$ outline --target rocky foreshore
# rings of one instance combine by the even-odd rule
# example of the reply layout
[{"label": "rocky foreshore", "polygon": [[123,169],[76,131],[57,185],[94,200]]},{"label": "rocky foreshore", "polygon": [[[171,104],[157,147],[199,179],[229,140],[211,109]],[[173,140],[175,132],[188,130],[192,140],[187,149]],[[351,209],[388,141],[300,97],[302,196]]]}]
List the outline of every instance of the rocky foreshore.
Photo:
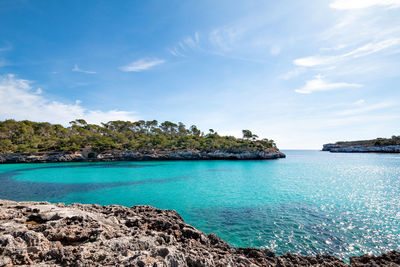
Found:
[{"label": "rocky foreshore", "polygon": [[400,153],[400,145],[378,146],[353,146],[334,144],[324,144],[323,147],[322,151],[338,152],[349,153]]},{"label": "rocky foreshore", "polygon": [[232,247],[213,234],[207,235],[184,222],[180,215],[176,212],[171,210],[161,210],[148,206],[134,206],[130,208],[116,205],[108,206],[74,204],[66,206],[62,204],[51,204],[47,202],[16,202],[4,200],[0,200],[0,266],[27,265],[50,266],[184,266],[400,266],[400,253],[395,251],[375,257],[366,255],[358,257],[351,257],[349,265],[335,257],[327,255],[305,256],[290,254],[278,256],[273,252],[267,249],[239,248]]},{"label": "rocky foreshore", "polygon": [[18,153],[0,154],[0,163],[39,163],[46,162],[50,163],[57,162],[73,162],[96,161],[133,161],[166,160],[216,160],[220,159],[235,160],[257,160],[282,158],[286,157],[285,154],[276,149],[268,149],[264,151],[246,152],[247,151],[234,152],[222,152],[218,151],[212,152],[186,151],[113,151],[98,153],[87,151],[75,152],[71,153],[65,152],[28,153]]}]

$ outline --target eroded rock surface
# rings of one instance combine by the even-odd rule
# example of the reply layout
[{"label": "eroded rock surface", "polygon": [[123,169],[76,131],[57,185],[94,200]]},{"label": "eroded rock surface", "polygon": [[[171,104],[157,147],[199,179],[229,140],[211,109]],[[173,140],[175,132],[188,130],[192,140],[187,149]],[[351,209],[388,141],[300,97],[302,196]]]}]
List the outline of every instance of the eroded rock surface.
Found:
[{"label": "eroded rock surface", "polygon": [[66,162],[100,161],[137,161],[160,160],[215,160],[219,159],[236,160],[260,160],[269,159],[286,158],[285,154],[276,149],[267,149],[264,151],[233,151],[227,152],[217,151],[211,152],[189,151],[159,151],[155,150],[149,151],[113,151],[98,153],[90,153],[76,152],[72,153],[64,152],[55,152],[25,153],[18,153],[0,154],[0,163],[17,163]]},{"label": "eroded rock surface", "polygon": [[324,144],[323,147],[322,151],[327,151],[341,153],[400,153],[400,145],[377,146],[352,146],[336,144]]},{"label": "eroded rock surface", "polygon": [[[348,266],[343,262],[334,256],[302,256],[291,254],[277,256],[269,249],[235,248],[230,246],[214,234],[207,235],[185,223],[179,214],[170,210],[161,210],[148,206],[134,206],[130,208],[115,205],[107,206],[74,204],[66,206],[62,204],[52,204],[45,202],[16,202],[4,200],[0,200],[0,266],[27,265],[54,266],[190,266]],[[400,253],[394,251],[378,257],[363,256],[351,258],[351,266],[400,266]]]}]

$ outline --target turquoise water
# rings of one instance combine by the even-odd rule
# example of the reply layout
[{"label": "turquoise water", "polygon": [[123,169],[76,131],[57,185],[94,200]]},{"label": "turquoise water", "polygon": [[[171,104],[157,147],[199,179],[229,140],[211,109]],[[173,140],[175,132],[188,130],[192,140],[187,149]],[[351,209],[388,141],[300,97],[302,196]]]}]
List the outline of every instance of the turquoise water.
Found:
[{"label": "turquoise water", "polygon": [[289,252],[305,254],[328,253],[346,259],[350,256],[366,253],[379,253],[394,249],[400,250],[400,154],[338,154],[316,151],[284,151],[287,155],[286,159],[267,161],[176,161],[142,162],[29,164],[0,164],[0,198],[16,200],[46,200],[50,202],[116,204],[128,206],[141,204],[150,205],[160,208],[177,210],[187,222],[207,233],[213,232],[234,246],[267,247],[280,254]]}]

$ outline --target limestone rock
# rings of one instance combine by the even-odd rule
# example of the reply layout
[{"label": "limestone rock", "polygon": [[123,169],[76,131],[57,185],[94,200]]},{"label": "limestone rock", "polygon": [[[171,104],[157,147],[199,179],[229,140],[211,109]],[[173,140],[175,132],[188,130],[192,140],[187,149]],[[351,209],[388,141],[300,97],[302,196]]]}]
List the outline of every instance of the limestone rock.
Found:
[{"label": "limestone rock", "polygon": [[88,157],[87,153],[81,152],[70,153],[64,152],[32,153],[20,153],[0,154],[0,163],[20,163],[61,162],[103,161],[131,161],[166,160],[214,160],[218,159],[241,160],[259,160],[283,158],[287,156],[277,149],[267,149],[264,151],[256,151],[252,152],[248,151],[217,151],[211,152],[189,151],[158,151],[154,150],[150,151],[113,151],[94,154],[94,156]]},{"label": "limestone rock", "polygon": [[322,151],[338,152],[347,153],[400,153],[400,145],[377,146],[351,146],[336,144],[324,144],[323,147]]},{"label": "limestone rock", "polygon": [[[62,204],[53,204],[45,202],[16,202],[4,200],[0,200],[0,266],[25,265],[52,266],[216,266],[348,266],[338,258],[329,255],[305,256],[290,254],[279,256],[267,249],[243,248],[232,247],[215,235],[211,234],[207,235],[185,223],[177,212],[170,210],[161,210],[148,206],[140,206],[126,207],[113,205],[109,206],[74,204],[66,206]],[[371,256],[351,257],[350,266],[400,266],[400,253],[394,251],[377,257]]]}]

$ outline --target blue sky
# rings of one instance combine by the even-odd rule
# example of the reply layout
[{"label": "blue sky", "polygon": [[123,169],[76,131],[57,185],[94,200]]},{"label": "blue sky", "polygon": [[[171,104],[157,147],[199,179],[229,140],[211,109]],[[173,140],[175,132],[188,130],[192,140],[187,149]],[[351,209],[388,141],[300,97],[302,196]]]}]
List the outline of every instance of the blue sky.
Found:
[{"label": "blue sky", "polygon": [[76,118],[83,118],[92,123],[119,119],[126,120],[160,120],[180,121],[189,126],[195,124],[205,131],[212,128],[221,134],[240,136],[242,129],[250,129],[260,136],[274,139],[280,148],[321,148],[323,143],[344,140],[364,139],[399,135],[400,115],[400,0],[367,0],[197,1],[38,1],[1,0],[0,5],[0,119],[26,119],[66,124]]}]

